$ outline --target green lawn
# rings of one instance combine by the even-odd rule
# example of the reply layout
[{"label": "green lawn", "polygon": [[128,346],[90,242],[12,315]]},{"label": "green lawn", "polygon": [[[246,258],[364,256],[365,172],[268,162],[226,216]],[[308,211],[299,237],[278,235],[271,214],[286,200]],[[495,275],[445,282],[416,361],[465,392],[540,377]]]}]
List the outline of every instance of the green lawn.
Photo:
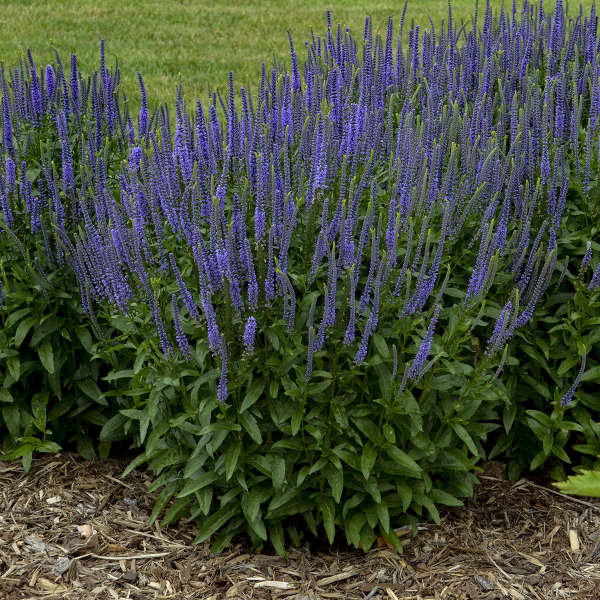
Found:
[{"label": "green lawn", "polygon": [[[138,101],[136,71],[143,73],[151,103],[173,100],[180,79],[187,99],[204,98],[210,90],[226,88],[228,71],[233,70],[237,85],[256,85],[261,62],[271,63],[273,56],[288,58],[287,29],[291,31],[297,48],[302,56],[302,45],[313,29],[317,34],[324,31],[326,9],[332,10],[334,23],[339,21],[360,37],[365,15],[371,15],[375,28],[384,33],[388,15],[393,15],[398,30],[403,1],[314,0],[310,2],[295,2],[288,0],[214,1],[172,0],[44,0],[2,0],[0,8],[0,60],[8,67],[16,64],[29,45],[39,65],[53,60],[53,49],[58,50],[64,62],[68,62],[69,54],[74,50],[80,59],[83,73],[89,73],[97,64],[100,38],[105,37],[109,65],[117,58],[122,68],[122,86],[135,105]],[[447,14],[447,0],[409,0],[407,18],[428,27],[428,15],[437,25]],[[475,4],[474,0],[453,0],[453,12],[456,20],[471,19]],[[493,7],[499,8],[501,0],[493,0]],[[480,0],[480,12],[484,11],[485,1]],[[587,10],[592,0],[583,0]],[[553,1],[545,1],[547,7],[553,6]],[[511,7],[511,0],[506,0],[506,6]]]}]

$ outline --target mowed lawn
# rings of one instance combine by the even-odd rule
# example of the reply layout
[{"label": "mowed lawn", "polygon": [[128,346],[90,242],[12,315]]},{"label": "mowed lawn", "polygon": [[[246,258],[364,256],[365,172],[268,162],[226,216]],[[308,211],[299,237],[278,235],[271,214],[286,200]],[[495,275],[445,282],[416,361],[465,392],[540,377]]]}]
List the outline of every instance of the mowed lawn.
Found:
[{"label": "mowed lawn", "polygon": [[[177,83],[181,81],[186,99],[206,98],[212,90],[226,90],[228,71],[233,70],[236,84],[255,89],[262,61],[269,67],[275,57],[288,62],[287,30],[291,31],[298,53],[303,56],[303,42],[310,38],[311,30],[320,35],[325,29],[327,9],[331,10],[333,21],[349,27],[356,37],[361,38],[365,15],[372,16],[374,28],[384,35],[388,16],[393,14],[396,32],[399,30],[403,1],[312,0],[307,2],[284,0],[214,0],[209,2],[189,0],[39,0],[2,0],[0,6],[0,61],[8,68],[14,66],[30,46],[37,64],[42,66],[54,60],[54,50],[58,51],[64,63],[68,64],[70,53],[76,51],[84,74],[89,74],[98,64],[99,39],[106,39],[107,61],[111,66],[117,58],[122,70],[122,88],[135,106],[139,101],[136,72],[143,73],[151,104],[172,101],[176,93]],[[429,16],[437,26],[447,15],[447,0],[409,0],[406,19],[429,29]],[[475,0],[453,0],[452,5],[455,22],[472,19]],[[479,0],[480,18],[485,10],[485,0]],[[492,0],[493,9],[499,10],[501,0]],[[584,10],[589,10],[592,0],[583,0]],[[544,2],[548,10],[554,6],[554,0]],[[575,2],[570,2],[571,13],[577,10]],[[511,0],[506,0],[506,8],[511,11]]]}]

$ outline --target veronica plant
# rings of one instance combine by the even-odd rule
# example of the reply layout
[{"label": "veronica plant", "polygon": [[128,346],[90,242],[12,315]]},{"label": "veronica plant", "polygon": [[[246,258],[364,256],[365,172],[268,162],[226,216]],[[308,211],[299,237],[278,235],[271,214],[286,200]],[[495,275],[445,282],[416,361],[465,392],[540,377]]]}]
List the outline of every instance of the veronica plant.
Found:
[{"label": "veronica plant", "polygon": [[[439,31],[410,27],[407,52],[403,18],[396,37],[391,18],[384,38],[374,34],[367,18],[361,42],[329,18],[325,34],[308,42],[302,65],[290,37],[291,71],[263,66],[256,96],[235,88],[232,74],[227,94],[189,108],[178,90],[173,121],[166,106],[150,113],[141,76],[142,104],[136,124],[117,94],[118,72],[108,73],[102,53],[101,72],[83,83],[73,56],[68,81],[60,66],[42,76],[31,59],[2,83],[4,174],[0,184],[5,233],[36,247],[41,265],[55,264],[76,276],[83,311],[98,330],[104,322],[122,331],[122,343],[107,347],[106,361],[116,365],[106,378],[124,383],[114,394],[131,403],[103,425],[102,440],[129,438],[145,448],[130,468],[148,461],[161,491],[153,519],[168,505],[165,523],[185,516],[198,521],[200,541],[219,531],[218,548],[244,530],[258,543],[268,539],[283,553],[284,532],[297,544],[302,536],[301,518],[313,536],[323,527],[331,541],[340,526],[349,542],[368,549],[378,529],[397,545],[389,519],[415,521],[424,510],[437,519],[436,503],[455,504],[472,490],[476,462],[487,453],[488,435],[500,425],[515,384],[499,375],[520,362],[509,350],[526,333],[559,274],[572,182],[581,178],[587,191],[595,185],[592,150],[598,147],[598,44],[595,12],[568,21],[560,0],[551,15],[525,1],[520,13],[493,15],[488,2],[483,27],[455,28],[451,11]],[[56,125],[53,152],[40,152],[39,168],[22,154],[44,121]]]}]

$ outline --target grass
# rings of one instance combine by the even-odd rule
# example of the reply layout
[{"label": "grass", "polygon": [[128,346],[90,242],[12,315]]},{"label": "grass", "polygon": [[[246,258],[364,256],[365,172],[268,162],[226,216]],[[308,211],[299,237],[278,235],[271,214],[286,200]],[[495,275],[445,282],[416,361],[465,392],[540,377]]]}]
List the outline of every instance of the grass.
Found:
[{"label": "grass", "polygon": [[[117,59],[122,69],[122,87],[135,106],[139,101],[136,72],[141,72],[145,80],[150,102],[171,102],[175,95],[177,83],[181,81],[186,99],[206,98],[210,91],[226,89],[228,73],[232,69],[237,84],[252,88],[258,82],[261,61],[271,65],[274,55],[287,61],[289,52],[286,31],[290,29],[300,56],[303,42],[310,37],[311,30],[321,34],[324,30],[326,9],[331,9],[334,23],[340,22],[360,38],[366,14],[372,17],[375,29],[384,33],[388,15],[393,14],[397,33],[404,0],[386,1],[315,0],[306,3],[287,0],[248,0],[241,2],[218,0],[203,2],[191,0],[140,0],[135,2],[86,0],[3,0],[0,15],[0,60],[8,67],[16,65],[29,46],[39,66],[53,61],[55,48],[67,64],[71,52],[77,53],[84,74],[89,73],[98,64],[99,40],[105,38],[109,66]],[[447,0],[409,0],[406,20],[429,27],[429,15],[437,26],[447,15]],[[453,15],[457,22],[472,18],[475,4],[474,0],[453,0]],[[492,0],[494,9],[499,9],[502,0]],[[588,10],[592,0],[583,0],[584,9]],[[486,0],[480,0],[480,14],[484,9]],[[555,0],[544,0],[549,10]]]}]

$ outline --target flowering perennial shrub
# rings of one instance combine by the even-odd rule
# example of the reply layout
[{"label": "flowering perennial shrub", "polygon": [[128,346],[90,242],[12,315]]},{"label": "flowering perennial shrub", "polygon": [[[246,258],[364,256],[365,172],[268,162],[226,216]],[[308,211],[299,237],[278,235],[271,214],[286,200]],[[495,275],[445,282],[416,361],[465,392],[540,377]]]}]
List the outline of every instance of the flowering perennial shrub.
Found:
[{"label": "flowering perennial shrub", "polygon": [[[514,449],[512,383],[501,372],[520,362],[509,350],[550,296],[550,285],[571,277],[559,248],[569,219],[595,194],[600,106],[600,58],[596,14],[567,20],[561,0],[550,15],[525,1],[521,10],[493,17],[488,4],[481,28],[475,15],[472,28],[456,28],[451,13],[439,29],[405,31],[404,12],[397,35],[390,17],[385,37],[374,36],[369,18],[359,40],[328,18],[326,33],[307,42],[302,65],[290,37],[291,72],[263,65],[256,97],[242,87],[237,95],[231,74],[228,93],[189,109],[178,91],[173,122],[166,106],[151,113],[140,74],[141,103],[137,124],[117,92],[120,72],[107,69],[102,44],[100,72],[83,81],[73,55],[68,76],[61,64],[39,71],[32,58],[2,79],[2,164],[0,174],[3,262],[31,261],[40,289],[52,290],[47,273],[62,270],[77,280],[82,309],[100,337],[114,340],[95,349],[113,369],[105,376],[118,407],[103,424],[100,440],[128,439],[145,449],[130,468],[146,462],[158,476],[153,488],[162,488],[152,519],[168,505],[165,523],[187,515],[199,523],[198,541],[219,533],[217,549],[244,530],[257,542],[268,539],[283,553],[284,535],[299,544],[305,526],[315,537],[322,526],[331,542],[340,526],[350,543],[370,547],[376,530],[398,545],[389,520],[415,523],[424,508],[437,519],[436,503],[455,505],[473,489],[475,464],[501,423],[504,431],[495,448]],[[598,359],[583,343],[571,367],[580,370],[554,400],[558,412],[573,399],[587,367]],[[597,300],[600,275],[590,243],[582,260],[579,283],[591,305]],[[581,182],[580,194],[573,198],[573,181]],[[543,440],[545,457],[556,447]]]}]

